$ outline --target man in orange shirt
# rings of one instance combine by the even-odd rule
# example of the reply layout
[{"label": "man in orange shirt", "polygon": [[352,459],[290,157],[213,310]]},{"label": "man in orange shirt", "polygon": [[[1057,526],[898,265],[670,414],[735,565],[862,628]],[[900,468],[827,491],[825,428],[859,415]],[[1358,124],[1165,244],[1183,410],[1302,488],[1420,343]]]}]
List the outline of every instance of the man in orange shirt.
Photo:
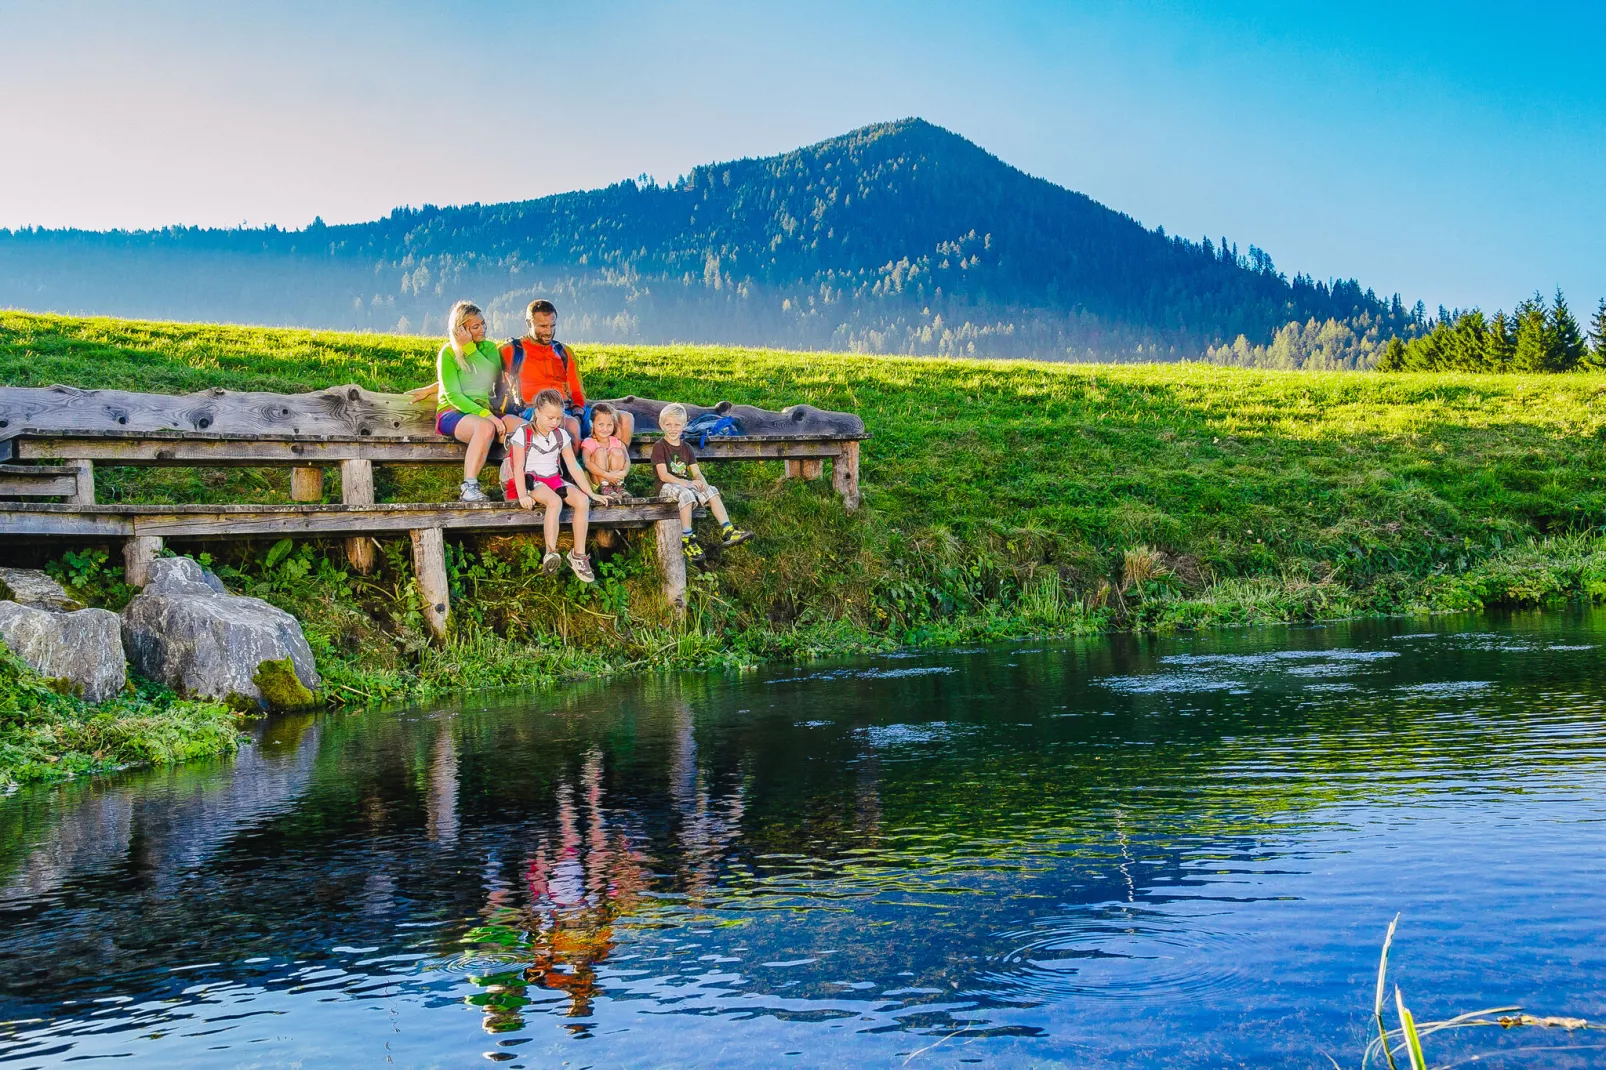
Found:
[{"label": "man in orange shirt", "polygon": [[[591,405],[587,404],[577,361],[571,350],[555,339],[557,315],[553,302],[538,298],[527,307],[527,335],[503,345],[500,350],[504,367],[511,371],[515,364],[515,348],[520,352],[518,381],[519,395],[528,402],[545,389],[555,389],[564,399],[565,413],[564,424],[577,446],[590,432]],[[615,435],[628,447],[633,431],[633,416],[619,409]]]}]

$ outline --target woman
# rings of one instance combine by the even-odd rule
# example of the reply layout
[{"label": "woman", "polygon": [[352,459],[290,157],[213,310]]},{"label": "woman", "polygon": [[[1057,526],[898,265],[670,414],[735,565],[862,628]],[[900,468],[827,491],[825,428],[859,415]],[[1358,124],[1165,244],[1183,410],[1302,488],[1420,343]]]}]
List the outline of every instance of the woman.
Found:
[{"label": "woman", "polygon": [[437,355],[437,431],[467,445],[459,499],[468,503],[488,500],[479,485],[478,475],[485,465],[490,446],[500,432],[515,430],[521,421],[516,416],[496,417],[490,407],[490,398],[503,364],[496,344],[486,341],[486,321],[480,307],[466,300],[455,303],[448,316],[447,342]]}]

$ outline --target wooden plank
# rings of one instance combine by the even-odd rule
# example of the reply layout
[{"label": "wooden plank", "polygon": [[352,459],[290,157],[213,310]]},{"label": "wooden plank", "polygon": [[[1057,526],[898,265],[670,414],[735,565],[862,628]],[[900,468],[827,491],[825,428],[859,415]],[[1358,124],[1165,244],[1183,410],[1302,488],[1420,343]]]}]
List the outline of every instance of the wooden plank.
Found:
[{"label": "wooden plank", "polygon": [[75,482],[75,489],[68,499],[69,504],[81,506],[91,506],[95,504],[94,470],[92,460],[74,460],[68,466],[74,470]]},{"label": "wooden plank", "polygon": [[126,583],[134,587],[143,588],[148,583],[150,566],[160,554],[163,548],[163,541],[160,537],[136,536],[125,541],[123,548],[125,571],[124,578]]},{"label": "wooden plank", "polygon": [[77,513],[39,513],[25,512],[11,508],[18,503],[0,503],[0,536],[40,536],[74,538],[121,538],[132,536],[134,532],[134,518],[129,516]]},{"label": "wooden plank", "polygon": [[323,493],[323,468],[307,467],[298,466],[291,469],[291,497],[294,502],[314,502],[321,501]]},{"label": "wooden plank", "polygon": [[74,495],[78,486],[76,470],[55,466],[0,465],[0,495],[20,497],[62,497]]},{"label": "wooden plank", "polygon": [[[342,502],[346,505],[372,505],[375,500],[372,462],[367,460],[358,459],[342,461],[340,466]],[[371,573],[375,567],[376,549],[370,537],[360,536],[346,540],[347,558],[352,567],[362,574]]]},{"label": "wooden plank", "polygon": [[[777,459],[790,460],[835,458],[839,456],[846,442],[839,439],[791,440],[779,441],[751,438],[724,437],[720,439],[711,438],[705,448],[692,445],[700,460],[723,461]],[[630,448],[632,461],[644,461],[650,458],[653,442],[633,439]]]},{"label": "wooden plank", "polygon": [[859,475],[859,442],[845,444],[844,452],[833,462],[833,488],[842,499],[845,511],[850,512],[856,511],[861,503]]},{"label": "wooden plank", "polygon": [[378,394],[349,385],[308,393],[290,395],[256,392],[234,392],[216,388],[181,396],[110,390],[86,390],[59,385],[46,388],[0,387],[0,423],[12,430],[31,426],[50,430],[195,431],[249,435],[272,434],[328,434],[360,436],[430,433],[434,419],[434,406],[416,403],[406,395]]},{"label": "wooden plank", "polygon": [[[18,459],[30,461],[60,461],[78,458],[129,466],[207,467],[333,465],[348,460],[366,460],[377,464],[461,465],[465,446],[440,436],[419,440],[382,439],[296,439],[278,438],[232,439],[223,437],[139,436],[70,433],[49,437],[29,432],[12,440]],[[837,457],[852,439],[770,439],[723,437],[696,451],[706,460],[717,461]],[[654,439],[633,438],[630,449],[633,461],[648,460]]]},{"label": "wooden plank", "polygon": [[415,574],[421,597],[425,617],[436,640],[444,640],[449,613],[449,589],[446,570],[443,531],[438,526],[411,530],[411,537]]},{"label": "wooden plank", "polygon": [[12,440],[17,458],[32,461],[57,461],[81,458],[121,465],[137,466],[204,467],[335,465],[343,461],[358,459],[391,464],[461,464],[465,447],[438,436],[420,441],[373,439],[254,439],[153,437],[70,434],[50,437],[24,435]]},{"label": "wooden plank", "polygon": [[656,548],[665,599],[675,617],[680,618],[685,615],[687,578],[681,524],[677,509],[673,517],[659,520],[654,523]]},{"label": "wooden plank", "polygon": [[[368,536],[406,532],[426,526],[450,530],[538,530],[543,523],[543,512],[521,510],[516,503],[464,503],[383,504],[361,507],[327,505],[225,506],[106,505],[85,509],[39,503],[0,503],[0,535],[103,537],[215,538]],[[654,499],[591,507],[591,526],[641,528],[661,519],[679,517],[674,503]],[[562,511],[562,523],[572,522],[571,509]]]}]

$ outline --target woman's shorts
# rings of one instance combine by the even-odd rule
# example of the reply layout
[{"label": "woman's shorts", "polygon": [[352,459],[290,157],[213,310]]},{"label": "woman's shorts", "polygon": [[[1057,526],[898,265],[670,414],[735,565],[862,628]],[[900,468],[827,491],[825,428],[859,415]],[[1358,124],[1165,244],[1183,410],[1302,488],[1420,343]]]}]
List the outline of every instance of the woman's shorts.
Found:
[{"label": "woman's shorts", "polygon": [[[566,497],[567,490],[576,486],[566,481],[559,475],[540,477],[527,472],[525,476],[527,489],[533,490],[537,484],[545,485],[557,493],[561,499]],[[519,497],[518,491],[514,479],[509,479],[504,482],[504,496],[506,501],[517,501]]]},{"label": "woman's shorts", "polygon": [[440,411],[437,416],[436,427],[437,432],[448,437],[455,437],[455,429],[466,414],[456,409],[446,409]]},{"label": "woman's shorts", "polygon": [[693,485],[675,484],[666,483],[659,486],[659,496],[668,497],[682,505],[707,505],[712,498],[719,495],[718,488],[710,484],[705,491]]}]

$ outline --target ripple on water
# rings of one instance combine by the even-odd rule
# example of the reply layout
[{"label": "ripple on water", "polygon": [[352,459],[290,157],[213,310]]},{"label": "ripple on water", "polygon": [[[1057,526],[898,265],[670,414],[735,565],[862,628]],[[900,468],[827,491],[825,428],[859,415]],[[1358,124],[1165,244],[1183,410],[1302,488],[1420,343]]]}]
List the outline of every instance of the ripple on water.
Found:
[{"label": "ripple on water", "polygon": [[1121,998],[1141,993],[1145,999],[1180,999],[1233,987],[1242,980],[1233,937],[1198,924],[1197,918],[1181,918],[1113,903],[1103,911],[1042,919],[1029,929],[1001,935],[1021,940],[1009,951],[994,959],[995,967],[982,978],[990,996],[1011,1001],[1052,1002],[1071,996]]}]

